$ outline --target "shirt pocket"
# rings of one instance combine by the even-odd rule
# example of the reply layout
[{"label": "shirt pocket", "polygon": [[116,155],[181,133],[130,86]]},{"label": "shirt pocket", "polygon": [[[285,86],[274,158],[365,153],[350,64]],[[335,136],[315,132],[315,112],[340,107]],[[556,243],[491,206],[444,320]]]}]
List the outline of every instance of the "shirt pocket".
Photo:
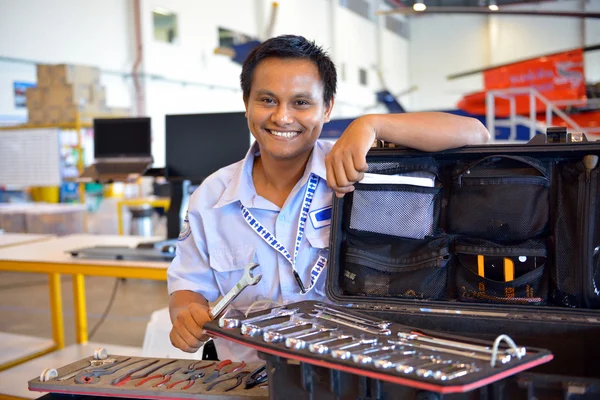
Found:
[{"label": "shirt pocket", "polygon": [[[328,258],[328,251],[330,235],[330,230],[328,226],[327,228],[313,231],[314,232],[307,232],[306,238],[310,246],[310,256],[308,276],[306,283],[310,282],[311,277],[310,276],[312,270],[320,256]],[[309,300],[322,300],[322,297],[325,296],[325,289],[328,260],[327,265],[319,276],[313,289],[308,294],[318,295]]]},{"label": "shirt pocket", "polygon": [[[224,296],[237,284],[244,274],[246,265],[253,262],[259,263],[256,257],[256,247],[249,245],[241,245],[232,247],[211,249],[209,262],[214,274],[221,295]],[[232,306],[242,309],[246,308],[254,302],[265,298],[264,288],[264,277],[255,285],[246,287],[233,302]],[[261,274],[260,267],[253,271],[253,275]]]}]

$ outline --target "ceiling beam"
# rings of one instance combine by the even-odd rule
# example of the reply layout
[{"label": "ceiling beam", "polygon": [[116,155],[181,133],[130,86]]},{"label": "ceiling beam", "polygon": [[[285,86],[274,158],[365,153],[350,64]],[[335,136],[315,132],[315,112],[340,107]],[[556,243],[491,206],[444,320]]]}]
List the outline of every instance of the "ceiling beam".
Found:
[{"label": "ceiling beam", "polygon": [[503,10],[493,11],[483,7],[428,7],[423,11],[416,11],[411,8],[399,8],[388,10],[381,10],[376,12],[376,15],[387,15],[394,14],[413,15],[436,14],[468,14],[491,15],[499,15],[520,16],[525,15],[529,16],[558,17],[587,18],[597,19],[600,18],[600,12],[574,11],[540,11],[518,10]]}]

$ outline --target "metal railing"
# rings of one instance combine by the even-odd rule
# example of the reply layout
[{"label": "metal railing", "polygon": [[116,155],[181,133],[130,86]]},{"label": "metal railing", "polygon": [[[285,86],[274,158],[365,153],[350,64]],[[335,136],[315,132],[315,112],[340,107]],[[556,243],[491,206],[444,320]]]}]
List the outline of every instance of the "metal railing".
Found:
[{"label": "metal railing", "polygon": [[[501,90],[489,91],[486,94],[486,125],[491,134],[495,137],[495,130],[497,126],[510,128],[509,141],[516,140],[517,125],[522,125],[530,128],[530,139],[535,135],[537,131],[544,132],[545,128],[552,125],[552,116],[555,114],[568,124],[568,128],[574,131],[583,132],[590,134],[600,134],[600,127],[587,127],[583,128],[579,125],[562,110],[557,106],[579,106],[597,102],[597,98],[590,101],[580,100],[558,101],[552,102],[539,93],[535,88],[528,87],[526,88],[514,88]],[[509,117],[504,120],[500,120],[496,119],[495,98],[506,99],[509,103]],[[529,95],[529,117],[525,117],[516,113],[516,96]],[[541,122],[537,120],[537,100],[545,105],[545,123]]]}]

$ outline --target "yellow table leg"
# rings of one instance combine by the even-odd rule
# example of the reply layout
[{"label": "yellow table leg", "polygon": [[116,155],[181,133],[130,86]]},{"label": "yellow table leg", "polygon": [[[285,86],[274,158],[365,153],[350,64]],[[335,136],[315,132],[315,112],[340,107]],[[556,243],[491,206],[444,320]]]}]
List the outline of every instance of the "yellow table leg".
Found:
[{"label": "yellow table leg", "polygon": [[75,274],[73,277],[73,288],[74,308],[76,332],[76,339],[77,343],[88,343],[87,313],[86,309],[85,286],[85,277],[81,274]]},{"label": "yellow table leg", "polygon": [[56,273],[49,273],[50,303],[52,322],[53,339],[58,349],[64,348],[65,344],[64,329],[63,312],[62,305],[61,280],[60,274]]},{"label": "yellow table leg", "polygon": [[117,204],[117,208],[118,228],[118,233],[119,235],[123,235],[123,212],[122,207],[123,209],[123,204],[120,200]]}]

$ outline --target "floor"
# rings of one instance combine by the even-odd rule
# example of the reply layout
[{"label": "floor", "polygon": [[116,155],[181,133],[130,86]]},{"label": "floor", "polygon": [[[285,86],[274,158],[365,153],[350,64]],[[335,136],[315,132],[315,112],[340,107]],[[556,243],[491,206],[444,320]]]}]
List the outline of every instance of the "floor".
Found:
[{"label": "floor", "polygon": [[[105,319],[88,340],[97,342],[112,343],[118,345],[142,347],[146,326],[153,311],[169,306],[166,282],[145,280],[96,277],[85,277],[88,319],[88,332],[91,333],[100,320],[107,306],[116,281],[118,282],[114,303]],[[52,338],[47,278],[44,274],[0,272],[0,332],[19,334],[48,338]],[[71,280],[70,276],[63,276],[62,281],[62,291],[65,333],[65,340],[67,345],[75,343],[73,303]]]}]

